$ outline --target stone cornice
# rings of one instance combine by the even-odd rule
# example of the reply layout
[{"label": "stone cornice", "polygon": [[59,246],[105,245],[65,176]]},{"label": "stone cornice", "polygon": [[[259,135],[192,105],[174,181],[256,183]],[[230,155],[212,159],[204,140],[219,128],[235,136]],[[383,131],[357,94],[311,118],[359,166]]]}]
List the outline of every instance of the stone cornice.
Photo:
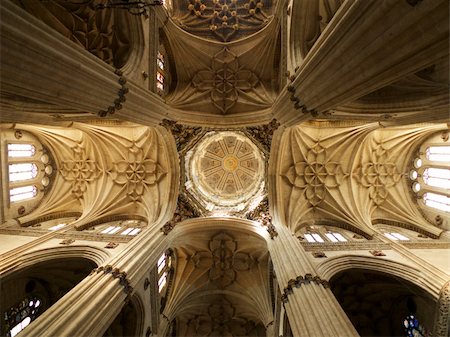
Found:
[{"label": "stone cornice", "polygon": [[[380,241],[371,242],[369,241],[362,242],[357,242],[317,243],[301,242],[302,245],[306,252],[323,251],[328,251],[371,250],[388,250],[392,249],[388,243],[384,243]],[[429,240],[431,241],[411,242],[405,242],[401,243],[404,247],[411,249],[450,249],[450,242],[446,241]]]},{"label": "stone cornice", "polygon": [[[101,242],[108,242],[112,241],[120,243],[127,243],[133,239],[134,237],[125,236],[121,235],[105,235],[94,233],[67,232],[66,232],[64,233],[59,233],[55,235],[55,238],[60,239],[66,239],[70,238],[73,239],[90,241]],[[16,229],[8,228],[6,229],[0,229],[0,234],[7,235],[15,235],[35,237],[39,237],[45,234],[50,233],[46,230],[40,229],[35,229],[31,230],[27,229]]]}]

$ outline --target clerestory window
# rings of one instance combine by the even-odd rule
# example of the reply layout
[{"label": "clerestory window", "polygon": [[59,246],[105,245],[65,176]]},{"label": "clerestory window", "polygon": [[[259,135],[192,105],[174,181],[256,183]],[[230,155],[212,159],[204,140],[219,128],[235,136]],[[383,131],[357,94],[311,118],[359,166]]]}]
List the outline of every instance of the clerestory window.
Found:
[{"label": "clerestory window", "polygon": [[444,145],[431,145],[426,146],[425,151],[420,151],[419,156],[414,159],[414,167],[410,172],[409,176],[412,181],[412,189],[425,205],[431,208],[446,212],[450,212],[450,146]]}]

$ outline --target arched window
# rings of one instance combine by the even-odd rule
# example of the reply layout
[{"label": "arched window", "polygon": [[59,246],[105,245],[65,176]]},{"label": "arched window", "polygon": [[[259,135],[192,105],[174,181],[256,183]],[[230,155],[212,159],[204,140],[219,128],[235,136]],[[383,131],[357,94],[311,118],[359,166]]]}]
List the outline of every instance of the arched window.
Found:
[{"label": "arched window", "polygon": [[404,323],[406,335],[408,337],[423,337],[427,335],[424,328],[420,325],[418,319],[413,315],[408,315],[404,320],[403,325]]},{"label": "arched window", "polygon": [[35,164],[31,163],[21,163],[17,164],[10,164],[9,167],[9,181],[12,182],[23,181],[32,179],[36,177],[38,172],[37,166]]},{"label": "arched window", "polygon": [[165,93],[165,89],[166,69],[165,71],[166,66],[165,61],[164,52],[160,50],[158,50],[157,55],[157,61],[156,82],[156,87],[158,94],[162,95]]},{"label": "arched window", "polygon": [[172,268],[172,250],[169,249],[160,257],[157,264],[158,280],[158,290],[161,295],[164,291],[167,285],[168,278]]},{"label": "arched window", "polygon": [[[39,190],[44,188],[49,185],[50,181],[49,176],[53,173],[53,168],[49,163],[50,159],[40,144],[30,137],[30,142],[7,142],[8,158],[8,174],[10,203],[15,203],[33,198],[37,196]],[[23,132],[19,134],[23,137]],[[39,150],[36,149],[39,145]]]},{"label": "arched window", "polygon": [[35,156],[36,150],[36,149],[34,145],[30,144],[23,144],[11,143],[9,144],[8,145],[8,157],[12,158],[15,157],[22,157],[22,158]]},{"label": "arched window", "polygon": [[23,200],[29,199],[35,197],[37,194],[37,189],[35,185],[28,185],[30,186],[25,186],[21,187],[13,188],[10,189],[10,201],[13,202],[17,202]]},{"label": "arched window", "polygon": [[450,146],[444,145],[434,136],[430,141],[423,145],[419,154],[413,161],[413,168],[410,172],[409,176],[412,182],[412,189],[423,203],[427,206],[445,212],[450,212]]},{"label": "arched window", "polygon": [[27,297],[18,304],[8,310],[5,314],[4,320],[5,332],[7,337],[13,337],[15,336],[29,325],[40,313],[40,308],[41,302],[39,298],[34,296],[32,297]]}]

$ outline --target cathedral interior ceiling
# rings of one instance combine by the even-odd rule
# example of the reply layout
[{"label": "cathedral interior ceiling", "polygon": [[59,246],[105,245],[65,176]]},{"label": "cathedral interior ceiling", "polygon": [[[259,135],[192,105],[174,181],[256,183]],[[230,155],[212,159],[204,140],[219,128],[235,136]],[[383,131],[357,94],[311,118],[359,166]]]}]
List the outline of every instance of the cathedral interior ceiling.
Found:
[{"label": "cathedral interior ceiling", "polygon": [[358,127],[326,127],[334,123],[318,122],[290,129],[284,134],[280,149],[275,183],[280,187],[275,197],[278,203],[277,208],[285,222],[295,231],[298,227],[318,219],[329,219],[354,225],[370,235],[373,233],[372,225],[374,219],[387,219],[411,224],[430,233],[439,235],[440,230],[426,221],[415,203],[407,177],[412,165],[413,155],[417,149],[417,145],[432,134],[445,129],[446,125],[432,125],[414,128],[389,128],[379,129],[374,125],[369,124]]},{"label": "cathedral interior ceiling", "polygon": [[[80,123],[69,129],[57,127],[31,127],[27,125],[16,125],[17,128],[30,131],[34,135],[54,153],[59,154],[55,157],[57,170],[52,191],[32,213],[40,216],[67,211],[78,211],[83,214],[77,221],[76,228],[83,229],[89,223],[100,217],[125,214],[143,217],[149,222],[155,221],[167,211],[167,202],[172,190],[177,188],[178,174],[177,167],[171,164],[175,159],[161,132],[166,132],[153,128],[124,123],[119,127],[99,127]],[[21,223],[27,223],[28,216],[21,218]]]},{"label": "cathedral interior ceiling", "polygon": [[[195,36],[184,32],[173,23],[167,24],[166,28],[174,58],[177,75],[177,86],[166,98],[167,104],[175,108],[210,115],[229,115],[249,113],[266,109],[272,105],[277,94],[277,73],[276,69],[278,60],[276,50],[279,28],[274,20],[261,31],[243,39],[230,43],[205,43],[204,39]],[[254,55],[266,55],[266,57],[255,59]]]},{"label": "cathedral interior ceiling", "polygon": [[[190,235],[188,240],[181,236],[172,243],[177,256],[176,271],[174,278],[173,291],[164,312],[187,326],[196,322],[199,335],[207,335],[204,329],[215,329],[221,326],[237,329],[250,328],[260,324],[265,325],[273,319],[270,296],[269,283],[269,260],[266,241],[251,234],[242,235],[229,229],[218,229],[198,230]],[[220,317],[215,317],[220,313]]]}]

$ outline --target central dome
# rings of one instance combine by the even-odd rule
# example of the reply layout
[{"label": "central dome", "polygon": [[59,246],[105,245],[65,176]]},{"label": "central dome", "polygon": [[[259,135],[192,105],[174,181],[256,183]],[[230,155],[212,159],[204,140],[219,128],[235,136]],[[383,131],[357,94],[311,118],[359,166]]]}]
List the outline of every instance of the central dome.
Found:
[{"label": "central dome", "polygon": [[203,139],[186,155],[187,190],[209,211],[224,211],[239,212],[243,210],[264,191],[264,176],[265,166],[263,154],[253,142],[242,133],[228,131],[214,132],[206,133]]}]

